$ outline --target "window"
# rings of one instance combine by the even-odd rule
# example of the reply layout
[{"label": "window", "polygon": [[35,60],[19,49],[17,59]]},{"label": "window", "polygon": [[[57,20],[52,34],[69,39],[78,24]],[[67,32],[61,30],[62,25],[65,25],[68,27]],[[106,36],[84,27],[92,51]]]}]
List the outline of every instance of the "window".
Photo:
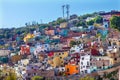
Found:
[{"label": "window", "polygon": [[95,66],[95,63],[92,64]]},{"label": "window", "polygon": [[78,67],[76,67],[76,70],[78,70]]},{"label": "window", "polygon": [[36,75],[36,73],[33,74]]},{"label": "window", "polygon": [[99,69],[103,68],[101,67],[100,65]]},{"label": "window", "polygon": [[29,76],[32,74],[28,73],[28,77]]},{"label": "window", "polygon": [[85,73],[87,73],[87,70],[85,70]]},{"label": "window", "polygon": [[117,60],[117,58],[114,58],[114,60]]},{"label": "window", "polygon": [[84,57],[81,59],[84,60]]},{"label": "window", "polygon": [[61,53],[58,54],[61,55]]},{"label": "window", "polygon": [[59,58],[62,59],[62,57]]},{"label": "window", "polygon": [[81,65],[83,65],[83,62],[81,62]]},{"label": "window", "polygon": [[87,65],[89,65],[89,62],[87,62]]},{"label": "window", "polygon": [[92,66],[92,63],[89,64]]},{"label": "window", "polygon": [[89,66],[86,66],[86,68],[89,68]]},{"label": "window", "polygon": [[69,72],[69,68],[67,68],[67,72]]},{"label": "window", "polygon": [[116,45],[115,41],[113,44],[114,45]]}]

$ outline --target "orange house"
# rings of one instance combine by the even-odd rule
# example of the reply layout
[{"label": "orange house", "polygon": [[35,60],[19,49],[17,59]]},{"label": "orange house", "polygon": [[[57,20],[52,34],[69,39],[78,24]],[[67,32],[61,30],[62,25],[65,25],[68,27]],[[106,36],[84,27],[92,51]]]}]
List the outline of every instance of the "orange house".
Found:
[{"label": "orange house", "polygon": [[67,75],[78,74],[79,72],[78,65],[77,65],[67,64],[69,65],[65,65],[65,74]]},{"label": "orange house", "polygon": [[54,35],[55,34],[55,30],[53,29],[49,29],[51,30],[45,30],[45,34],[48,35]]},{"label": "orange house", "polygon": [[23,55],[29,55],[30,53],[30,46],[28,45],[22,45],[21,48],[20,52],[22,56]]},{"label": "orange house", "polygon": [[22,57],[21,55],[15,55],[11,57],[11,61],[14,63],[16,63],[23,58]]}]

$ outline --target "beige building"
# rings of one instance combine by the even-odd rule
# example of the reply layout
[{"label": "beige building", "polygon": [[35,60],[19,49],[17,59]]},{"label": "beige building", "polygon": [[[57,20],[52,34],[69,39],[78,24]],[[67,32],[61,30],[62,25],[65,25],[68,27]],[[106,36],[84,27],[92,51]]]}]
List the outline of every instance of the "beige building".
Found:
[{"label": "beige building", "polygon": [[67,26],[67,22],[62,23],[60,24],[60,28],[66,28]]},{"label": "beige building", "polygon": [[8,56],[10,54],[10,50],[0,50],[0,56]]}]

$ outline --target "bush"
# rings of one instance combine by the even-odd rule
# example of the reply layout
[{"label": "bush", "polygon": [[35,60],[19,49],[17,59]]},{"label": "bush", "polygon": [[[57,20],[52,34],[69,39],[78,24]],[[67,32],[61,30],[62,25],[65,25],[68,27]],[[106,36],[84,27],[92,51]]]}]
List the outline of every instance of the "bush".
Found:
[{"label": "bush", "polygon": [[36,76],[32,77],[32,80],[43,80],[43,77],[39,76]]}]

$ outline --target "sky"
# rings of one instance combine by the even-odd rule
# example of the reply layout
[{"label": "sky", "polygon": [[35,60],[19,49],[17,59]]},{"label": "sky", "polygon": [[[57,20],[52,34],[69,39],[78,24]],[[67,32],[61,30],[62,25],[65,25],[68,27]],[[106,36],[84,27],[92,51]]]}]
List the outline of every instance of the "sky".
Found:
[{"label": "sky", "polygon": [[41,19],[43,23],[47,23],[51,21],[55,20],[59,17],[62,17],[62,7],[60,6],[68,4],[70,5],[70,12],[71,16],[73,14],[81,15],[85,14],[90,13],[101,11],[106,11],[116,10],[120,10],[120,0],[0,0],[0,28],[5,28],[20,27],[25,26],[26,21],[27,22],[38,21],[36,22],[41,23]]}]

